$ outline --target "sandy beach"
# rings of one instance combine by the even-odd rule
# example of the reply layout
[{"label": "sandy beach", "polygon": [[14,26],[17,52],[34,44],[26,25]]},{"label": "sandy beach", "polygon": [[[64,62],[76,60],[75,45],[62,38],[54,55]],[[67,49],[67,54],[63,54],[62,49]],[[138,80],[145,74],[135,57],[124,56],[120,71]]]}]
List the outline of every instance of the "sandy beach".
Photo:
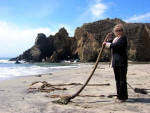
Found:
[{"label": "sandy beach", "polygon": [[49,92],[43,92],[37,91],[33,92],[29,92],[29,88],[32,83],[36,81],[45,81],[51,84],[62,84],[79,83],[83,84],[86,80],[93,69],[94,63],[85,63],[76,68],[55,72],[48,74],[23,77],[19,77],[11,80],[0,81],[0,113],[150,113],[150,67],[150,63],[129,63],[128,69],[128,73],[127,78],[130,85],[135,88],[146,88],[149,93],[147,95],[136,93],[130,88],[128,87],[129,98],[127,102],[121,103],[117,103],[114,98],[107,97],[110,95],[116,95],[115,81],[114,78],[113,69],[109,67],[109,63],[99,63],[94,75],[88,84],[109,84],[111,85],[88,86],[83,90],[79,96],[72,100],[69,104],[65,105],[61,105],[52,103],[53,100],[56,100],[60,98],[52,98],[52,95],[70,95],[75,93],[82,85],[55,86],[58,88],[65,88],[68,90],[56,90]]}]

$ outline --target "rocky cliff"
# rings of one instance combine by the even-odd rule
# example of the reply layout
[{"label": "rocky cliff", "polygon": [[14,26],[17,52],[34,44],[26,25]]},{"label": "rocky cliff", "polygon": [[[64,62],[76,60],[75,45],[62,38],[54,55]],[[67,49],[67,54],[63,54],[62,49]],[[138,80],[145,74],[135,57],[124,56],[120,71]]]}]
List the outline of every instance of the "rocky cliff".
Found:
[{"label": "rocky cliff", "polygon": [[[128,54],[129,60],[140,61],[150,61],[150,51],[149,53],[150,47],[150,23],[127,23],[119,19],[104,19],[106,20],[102,20],[91,23],[87,23],[82,26],[77,28],[75,31],[75,36],[73,37],[69,37],[67,32],[65,28],[61,28],[55,35],[51,35],[48,37],[41,33],[40,32],[36,38],[34,46],[32,47],[28,50],[18,57],[11,60],[17,60],[15,59],[23,60],[31,62],[41,62],[42,60],[50,62],[58,62],[62,60],[68,60],[75,59],[79,58],[81,62],[84,62],[95,61],[98,55],[98,53],[101,47],[101,45],[107,33],[112,31],[113,28],[116,24],[121,23],[124,25],[125,29],[125,33],[128,39]],[[105,50],[102,57],[101,61],[109,61],[110,52],[107,50]]]},{"label": "rocky cliff", "polygon": [[[119,19],[106,19],[104,20],[98,21],[91,23],[85,24],[81,27],[76,29],[75,33],[75,37],[77,41],[77,52],[79,56],[81,61],[93,61],[95,60],[97,56],[102,43],[107,33],[112,31],[113,28],[116,24],[121,23],[124,25],[125,29],[125,33],[128,39],[128,54],[129,60],[142,61],[150,61],[150,23],[145,24],[143,23],[126,23],[123,21]],[[109,60],[109,58],[110,52],[105,50],[103,56],[101,60],[104,61]]]}]

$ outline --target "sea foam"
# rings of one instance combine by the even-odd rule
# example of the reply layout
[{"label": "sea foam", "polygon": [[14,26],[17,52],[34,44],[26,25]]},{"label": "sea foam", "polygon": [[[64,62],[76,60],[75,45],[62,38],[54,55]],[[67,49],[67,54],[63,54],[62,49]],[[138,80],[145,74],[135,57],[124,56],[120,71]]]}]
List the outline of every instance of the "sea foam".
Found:
[{"label": "sea foam", "polygon": [[0,80],[7,79],[15,77],[24,76],[29,76],[33,75],[42,74],[50,73],[55,71],[68,69],[73,68],[77,68],[78,66],[74,64],[66,63],[51,63],[53,64],[49,63],[37,63],[29,64],[31,63],[26,63],[23,61],[21,61],[21,64],[15,64],[15,61],[4,60],[0,60]]}]

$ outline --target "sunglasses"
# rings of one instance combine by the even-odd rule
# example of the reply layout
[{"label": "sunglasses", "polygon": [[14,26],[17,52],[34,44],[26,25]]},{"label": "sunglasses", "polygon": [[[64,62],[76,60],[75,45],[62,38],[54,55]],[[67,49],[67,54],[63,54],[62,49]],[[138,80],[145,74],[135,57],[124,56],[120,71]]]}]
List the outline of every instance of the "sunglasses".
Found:
[{"label": "sunglasses", "polygon": [[122,32],[121,28],[120,30],[115,30],[115,32]]}]

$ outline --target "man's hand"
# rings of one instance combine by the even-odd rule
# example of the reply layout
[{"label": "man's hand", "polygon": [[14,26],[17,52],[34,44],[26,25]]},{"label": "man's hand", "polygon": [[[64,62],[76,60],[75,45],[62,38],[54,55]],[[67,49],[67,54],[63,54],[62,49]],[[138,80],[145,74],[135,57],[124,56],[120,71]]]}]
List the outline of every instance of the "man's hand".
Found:
[{"label": "man's hand", "polygon": [[103,41],[102,46],[105,46],[106,44],[106,42],[104,42]]},{"label": "man's hand", "polygon": [[107,34],[107,41],[109,41],[113,39],[113,33],[111,32]]}]

